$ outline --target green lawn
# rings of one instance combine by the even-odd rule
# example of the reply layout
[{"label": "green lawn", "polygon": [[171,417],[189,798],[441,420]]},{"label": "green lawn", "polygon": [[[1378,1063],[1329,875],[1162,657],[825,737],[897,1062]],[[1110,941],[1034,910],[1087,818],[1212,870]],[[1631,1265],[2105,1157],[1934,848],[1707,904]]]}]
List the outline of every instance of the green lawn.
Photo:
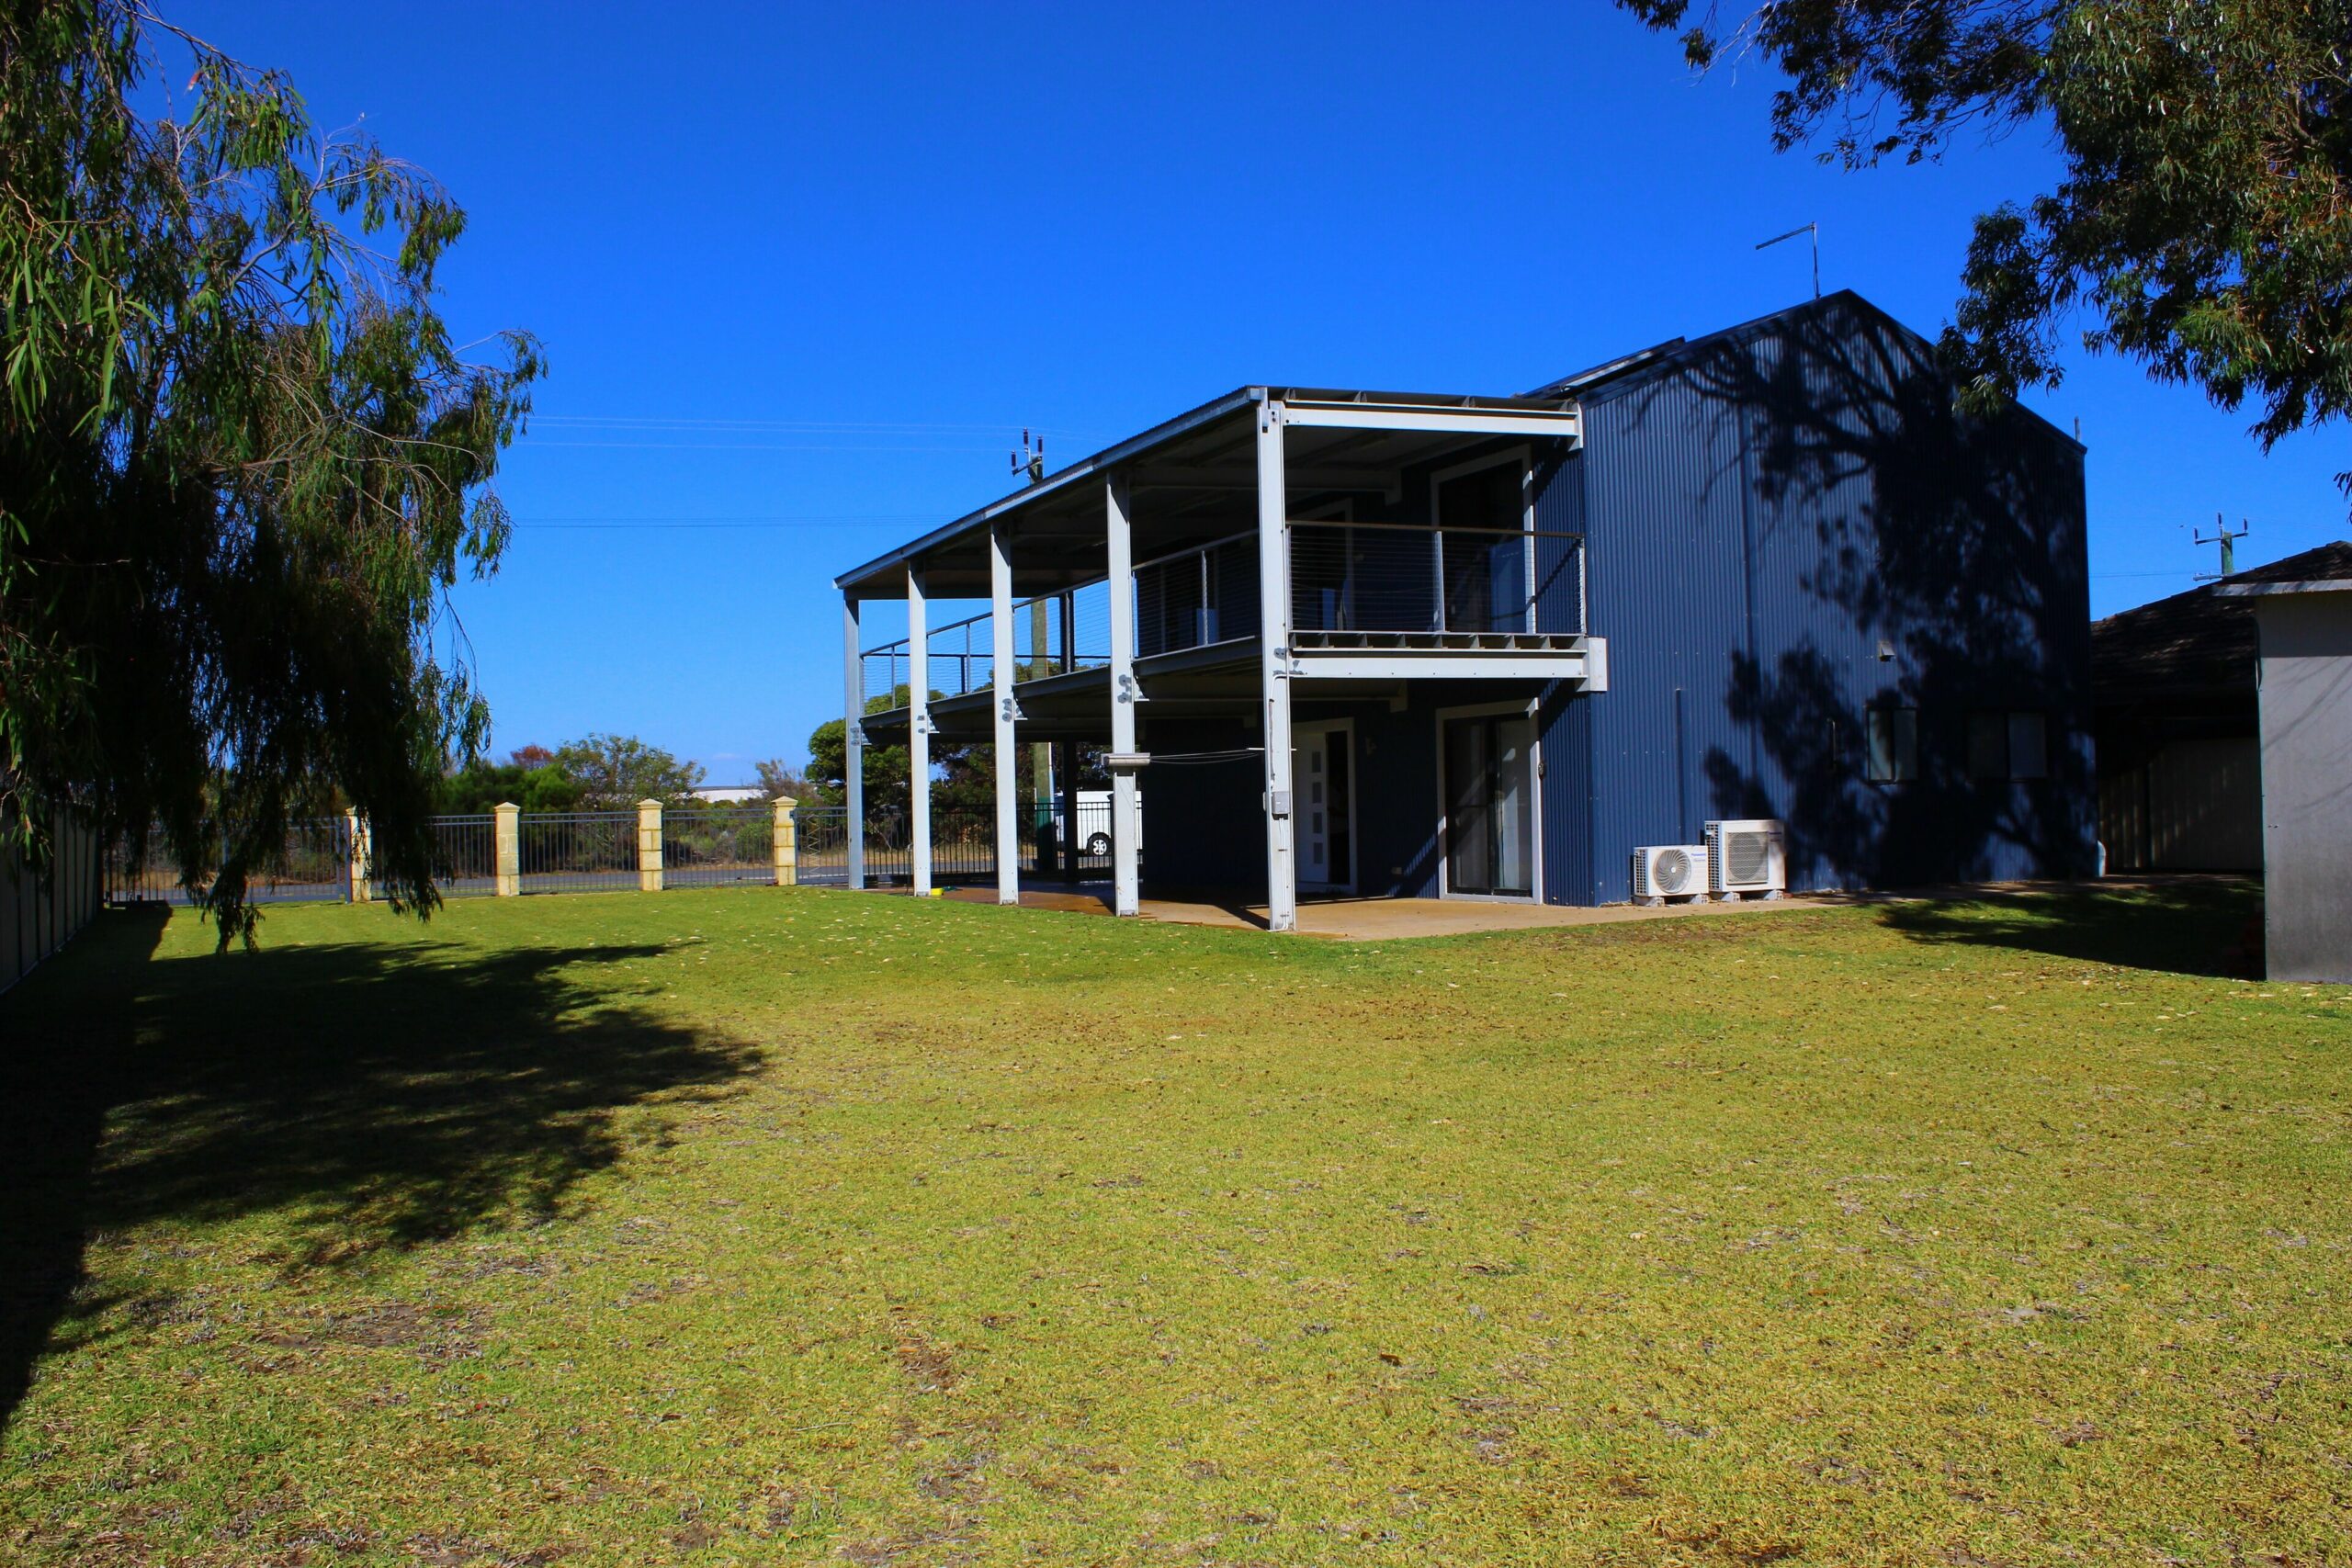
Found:
[{"label": "green lawn", "polygon": [[1361,946],[798,889],[470,901],[421,927],[371,908],[273,910],[257,952],[220,954],[194,919],[117,914],[0,1003],[0,1560],[24,1563],[2343,1563],[2352,1521],[2352,998],[2216,976],[2252,899],[2221,890],[1785,913]]}]

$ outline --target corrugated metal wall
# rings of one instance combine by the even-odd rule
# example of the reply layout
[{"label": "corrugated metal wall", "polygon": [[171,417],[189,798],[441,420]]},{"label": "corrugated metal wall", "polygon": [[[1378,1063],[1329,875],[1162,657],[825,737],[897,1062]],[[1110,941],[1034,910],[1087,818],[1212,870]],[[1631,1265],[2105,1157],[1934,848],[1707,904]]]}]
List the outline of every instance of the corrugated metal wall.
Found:
[{"label": "corrugated metal wall", "polygon": [[65,817],[56,825],[51,863],[41,872],[34,872],[14,850],[0,856],[0,990],[5,990],[81,931],[100,908],[103,871],[100,836],[74,818]]},{"label": "corrugated metal wall", "polygon": [[[1603,903],[1630,897],[1630,852],[1640,844],[1692,841],[1706,818],[1773,816],[1790,823],[1792,884],[1802,886],[1895,886],[1949,879],[2080,874],[2090,867],[2093,809],[2088,706],[2088,617],[2079,447],[2021,413],[1993,424],[1960,419],[1924,342],[1851,296],[1834,296],[1587,394],[1582,486],[1593,631],[1609,638],[1611,688],[1591,703],[1589,805],[1557,785],[1570,741],[1548,748],[1547,833],[1556,859],[1577,832],[1575,814],[1589,809],[1589,887],[1577,896],[1566,863],[1555,873],[1555,898]],[[1981,783],[1967,776],[1965,726],[1974,709],[2046,711],[2052,775],[2045,781]],[[1909,705],[1919,713],[1919,777],[1882,784],[1862,778],[1862,726],[1872,705]]]},{"label": "corrugated metal wall", "polygon": [[2263,855],[2259,743],[2255,737],[2183,738],[2167,742],[2136,767],[2102,773],[2100,780],[2100,831],[2112,870],[2214,871],[2259,872]]}]

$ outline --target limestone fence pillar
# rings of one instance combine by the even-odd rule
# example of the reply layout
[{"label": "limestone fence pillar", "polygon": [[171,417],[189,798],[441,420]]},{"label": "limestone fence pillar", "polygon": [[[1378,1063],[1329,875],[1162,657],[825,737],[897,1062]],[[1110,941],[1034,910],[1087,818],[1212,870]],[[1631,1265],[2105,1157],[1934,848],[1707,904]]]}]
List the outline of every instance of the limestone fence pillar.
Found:
[{"label": "limestone fence pillar", "polygon": [[639,802],[638,858],[640,891],[658,893],[663,886],[662,833],[662,807],[658,800],[645,799]]},{"label": "limestone fence pillar", "polygon": [[353,903],[371,902],[370,866],[371,846],[369,827],[355,809],[346,809],[349,897]]},{"label": "limestone fence pillar", "polygon": [[797,839],[793,812],[796,803],[788,797],[780,797],[774,803],[774,882],[778,886],[794,886],[797,882]]},{"label": "limestone fence pillar", "polygon": [[519,845],[519,807],[512,803],[500,803],[493,807],[494,826],[494,872],[496,895],[502,897],[518,896],[520,890]]}]

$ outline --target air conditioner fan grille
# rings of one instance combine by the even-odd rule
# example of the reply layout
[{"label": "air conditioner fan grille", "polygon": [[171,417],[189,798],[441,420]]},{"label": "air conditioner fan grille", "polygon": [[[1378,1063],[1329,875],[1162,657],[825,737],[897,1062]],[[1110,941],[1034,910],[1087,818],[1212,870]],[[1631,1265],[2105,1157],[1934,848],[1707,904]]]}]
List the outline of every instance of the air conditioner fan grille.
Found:
[{"label": "air conditioner fan grille", "polygon": [[1770,857],[1769,835],[1759,832],[1745,832],[1727,835],[1726,854],[1727,881],[1734,883],[1750,883],[1762,880],[1768,873]]}]

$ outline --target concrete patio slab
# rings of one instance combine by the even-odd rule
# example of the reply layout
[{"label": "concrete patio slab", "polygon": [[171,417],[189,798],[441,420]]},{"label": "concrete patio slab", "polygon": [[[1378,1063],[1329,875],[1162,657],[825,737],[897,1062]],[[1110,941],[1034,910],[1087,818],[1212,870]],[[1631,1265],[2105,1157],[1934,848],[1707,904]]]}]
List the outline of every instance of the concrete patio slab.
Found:
[{"label": "concrete patio slab", "polygon": [[[1298,930],[1303,934],[1346,941],[1370,941],[1531,929],[1600,925],[1663,919],[1821,908],[1843,900],[1813,896],[1736,903],[1679,904],[1652,908],[1626,905],[1584,907],[1426,898],[1301,897]],[[1140,902],[1140,917],[1157,921],[1236,929],[1266,929],[1265,906],[1193,899],[1147,897]],[[1109,885],[1080,884],[1022,889],[1023,908],[1108,915],[1112,908]],[[994,904],[993,889],[955,887],[943,896],[958,901]]]}]

